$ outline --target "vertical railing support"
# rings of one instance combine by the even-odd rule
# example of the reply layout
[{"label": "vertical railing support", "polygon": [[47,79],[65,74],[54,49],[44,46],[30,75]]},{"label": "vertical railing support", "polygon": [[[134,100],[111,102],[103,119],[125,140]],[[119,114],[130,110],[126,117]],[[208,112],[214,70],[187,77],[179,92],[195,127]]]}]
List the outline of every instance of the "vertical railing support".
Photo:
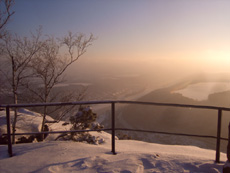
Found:
[{"label": "vertical railing support", "polygon": [[229,121],[228,132],[228,139],[227,152],[227,158],[230,163],[230,123]]},{"label": "vertical railing support", "polygon": [[217,135],[216,150],[216,158],[215,162],[218,163],[220,163],[220,145],[221,131],[221,126],[222,114],[222,110],[220,109],[218,109],[218,116],[217,131]]},{"label": "vertical railing support", "polygon": [[7,130],[8,144],[8,152],[10,157],[12,157],[13,156],[12,151],[12,147],[11,134],[11,130],[10,115],[10,110],[9,106],[6,106],[6,112],[7,126]]},{"label": "vertical railing support", "polygon": [[112,115],[111,119],[112,133],[112,142],[111,140],[112,144],[112,153],[115,155],[116,154],[115,149],[115,104],[113,101],[111,104],[111,117]]}]

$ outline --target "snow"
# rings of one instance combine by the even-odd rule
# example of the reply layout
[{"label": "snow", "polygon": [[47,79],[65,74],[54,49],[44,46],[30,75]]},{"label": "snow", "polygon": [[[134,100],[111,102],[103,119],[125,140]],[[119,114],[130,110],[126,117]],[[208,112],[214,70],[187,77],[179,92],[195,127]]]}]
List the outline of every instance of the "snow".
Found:
[{"label": "snow", "polygon": [[[148,143],[139,141],[129,140],[116,140],[116,146],[117,154],[113,155],[111,152],[111,144],[109,140],[106,140],[106,143],[99,145],[94,145],[68,141],[55,141],[35,143],[25,144],[18,144],[13,146],[14,157],[9,158],[7,154],[7,146],[0,146],[0,172],[80,172],[210,172],[221,172],[224,163],[218,164],[214,162],[215,151],[211,150],[203,149],[197,147],[191,146],[165,145]],[[226,156],[225,154],[221,153],[221,158],[225,160]]]},{"label": "snow", "polygon": [[[20,108],[22,109],[18,109],[18,115],[16,127],[16,133],[35,132],[39,132],[41,128],[42,119],[42,115],[38,113],[30,111],[31,110]],[[65,125],[62,124],[65,122],[61,121],[57,123],[53,123],[49,125],[48,124],[49,130],[50,131],[59,131],[70,130],[71,124]],[[0,111],[0,135],[6,133],[7,133],[6,129],[6,120],[5,111]],[[56,137],[60,134],[51,134],[45,139],[49,141],[56,139]],[[12,111],[10,111],[11,119],[11,123],[13,122],[13,118],[14,112]],[[45,116],[48,121],[53,121],[54,119],[49,116]],[[22,137],[21,135],[17,135],[16,138],[16,142],[18,138]],[[29,136],[25,135],[23,135],[27,137]]]},{"label": "snow", "polygon": [[[117,154],[113,155],[111,151],[111,135],[102,131],[101,133],[97,132],[89,132],[93,135],[102,137],[105,141],[105,143],[98,145],[68,141],[53,141],[57,136],[49,135],[46,139],[46,141],[42,142],[13,145],[13,157],[8,157],[7,146],[5,145],[0,145],[0,172],[11,172],[15,173],[20,172],[89,172],[121,172],[125,173],[132,172],[200,172],[221,172],[225,161],[227,160],[225,153],[220,153],[220,159],[223,163],[215,163],[215,150],[202,149],[194,146],[166,145],[145,142],[132,140],[118,140],[116,137],[116,150]],[[40,114],[24,109],[20,109],[19,112],[20,112],[17,132],[31,131],[33,130],[38,131],[42,116]],[[68,125],[63,127],[63,121],[49,126],[50,130],[54,131],[58,130],[69,129]],[[0,119],[4,120],[5,112],[0,110]],[[0,124],[1,129],[5,128],[3,121]],[[52,120],[50,116],[48,120]]]}]

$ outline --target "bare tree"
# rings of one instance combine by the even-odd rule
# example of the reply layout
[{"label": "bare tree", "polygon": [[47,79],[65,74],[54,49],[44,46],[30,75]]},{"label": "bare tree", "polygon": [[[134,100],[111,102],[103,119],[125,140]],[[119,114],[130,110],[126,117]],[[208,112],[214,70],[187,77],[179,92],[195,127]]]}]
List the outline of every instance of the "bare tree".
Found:
[{"label": "bare tree", "polygon": [[[1,39],[3,40],[2,47],[3,52],[2,54],[1,63],[5,65],[6,69],[2,68],[1,69],[0,71],[2,76],[6,78],[11,89],[13,97],[13,103],[16,104],[18,103],[18,99],[19,89],[21,86],[25,85],[24,83],[28,77],[29,78],[32,74],[29,70],[28,66],[31,61],[36,53],[41,47],[40,37],[41,35],[41,30],[39,29],[35,35],[32,34],[30,39],[26,37],[22,38],[16,35],[10,35],[8,34]],[[14,119],[12,127],[13,134],[16,132],[15,131],[16,127],[17,115],[17,109],[15,109]],[[13,136],[13,142],[14,144],[15,140],[14,134]],[[10,67],[10,71],[7,71],[8,67]]]},{"label": "bare tree", "polygon": [[[15,12],[10,10],[12,9],[12,7],[14,4],[14,0],[0,0],[0,55],[1,55],[3,51],[2,47],[3,47],[1,42],[1,38],[6,35],[7,32],[6,27],[6,26],[9,21],[9,20],[11,17]],[[0,92],[1,94],[4,89],[3,84],[4,86],[4,79],[2,78],[0,78]]]},{"label": "bare tree", "polygon": [[[34,87],[33,81],[26,86],[31,92],[35,96],[36,96],[38,101],[45,103],[55,101],[59,96],[59,100],[61,100],[60,92],[59,94],[52,95],[52,93],[54,86],[64,81],[64,73],[68,67],[79,59],[83,55],[94,40],[92,33],[88,38],[82,34],[73,34],[69,31],[68,35],[61,39],[57,39],[50,37],[45,41],[42,47],[39,52],[37,52],[31,64],[31,68],[33,72],[34,79],[36,79],[36,84],[39,80],[39,87]],[[43,119],[41,129],[41,131],[44,131],[44,127],[47,113],[47,108],[45,105],[43,112]],[[63,99],[66,96],[64,95]]]},{"label": "bare tree", "polygon": [[11,9],[14,3],[14,0],[0,0],[0,38],[2,38],[6,33],[5,27],[8,22],[10,18],[15,12],[13,11],[11,11]]},{"label": "bare tree", "polygon": [[[85,87],[81,87],[83,88],[79,88],[70,90],[69,89],[65,90],[62,89],[61,93],[59,88],[54,92],[52,92],[53,98],[51,95],[51,97],[55,103],[55,101],[64,102],[69,102],[82,101],[84,98],[86,94],[87,88]],[[58,122],[68,115],[72,115],[76,111],[76,107],[78,107],[78,105],[72,105],[68,106],[59,106],[49,107],[51,108],[47,111],[47,115],[48,114],[54,118],[55,118],[55,121],[53,122]],[[58,96],[60,97],[57,97]]]}]

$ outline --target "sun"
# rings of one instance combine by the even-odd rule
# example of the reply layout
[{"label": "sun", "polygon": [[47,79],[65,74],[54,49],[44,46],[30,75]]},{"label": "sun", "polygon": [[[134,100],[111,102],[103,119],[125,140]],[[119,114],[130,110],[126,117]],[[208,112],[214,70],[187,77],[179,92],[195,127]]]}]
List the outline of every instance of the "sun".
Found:
[{"label": "sun", "polygon": [[208,50],[204,52],[206,53],[205,54],[204,56],[205,60],[211,63],[214,63],[226,65],[227,64],[225,63],[230,64],[230,50]]}]

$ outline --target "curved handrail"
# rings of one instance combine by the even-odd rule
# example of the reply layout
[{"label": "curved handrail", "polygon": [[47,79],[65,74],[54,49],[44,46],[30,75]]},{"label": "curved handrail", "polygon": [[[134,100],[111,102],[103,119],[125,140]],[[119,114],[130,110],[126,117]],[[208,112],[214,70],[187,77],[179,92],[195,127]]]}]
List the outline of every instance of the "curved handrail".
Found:
[{"label": "curved handrail", "polygon": [[211,109],[219,110],[220,109],[224,111],[230,111],[230,108],[224,107],[215,106],[199,105],[184,104],[170,103],[149,102],[141,101],[115,100],[108,100],[104,101],[87,101],[69,102],[60,102],[42,103],[38,103],[20,104],[0,104],[0,107],[4,108],[9,107],[15,107],[13,108],[22,107],[31,107],[50,106],[56,106],[75,105],[80,105],[99,104],[109,104],[113,103],[130,104],[136,104],[149,105],[164,106],[179,107],[192,108]]},{"label": "curved handrail", "polygon": [[[163,132],[155,132],[156,133],[160,133],[176,135],[192,136],[201,137],[206,137],[215,138],[217,139],[216,150],[216,162],[220,162],[219,157],[220,159],[220,140],[228,140],[225,138],[221,138],[221,127],[222,111],[230,111],[230,108],[214,106],[200,105],[180,104],[170,103],[146,102],[142,101],[134,101],[114,100],[108,100],[104,101],[87,101],[71,102],[67,102],[45,103],[41,103],[19,104],[1,104],[0,107],[2,108],[6,108],[7,120],[7,126],[8,146],[8,151],[10,156],[12,156],[12,146],[11,142],[10,123],[10,108],[26,107],[30,107],[51,106],[55,106],[76,105],[81,105],[102,104],[111,104],[112,126],[111,131],[112,129],[112,150],[113,154],[117,154],[115,152],[115,130],[120,130],[115,128],[115,104],[133,104],[150,105],[161,106],[182,107],[189,108],[208,109],[217,110],[218,112],[217,133],[217,137],[213,136],[198,135],[186,134],[179,134]],[[152,132],[154,133],[154,131],[149,131],[130,129],[122,129],[124,130],[135,131]],[[40,133],[45,133],[43,132],[37,132]],[[107,129],[105,130],[109,130],[111,129]],[[64,133],[68,132],[66,131],[67,132],[62,132]],[[48,133],[50,132],[45,132]]]}]

